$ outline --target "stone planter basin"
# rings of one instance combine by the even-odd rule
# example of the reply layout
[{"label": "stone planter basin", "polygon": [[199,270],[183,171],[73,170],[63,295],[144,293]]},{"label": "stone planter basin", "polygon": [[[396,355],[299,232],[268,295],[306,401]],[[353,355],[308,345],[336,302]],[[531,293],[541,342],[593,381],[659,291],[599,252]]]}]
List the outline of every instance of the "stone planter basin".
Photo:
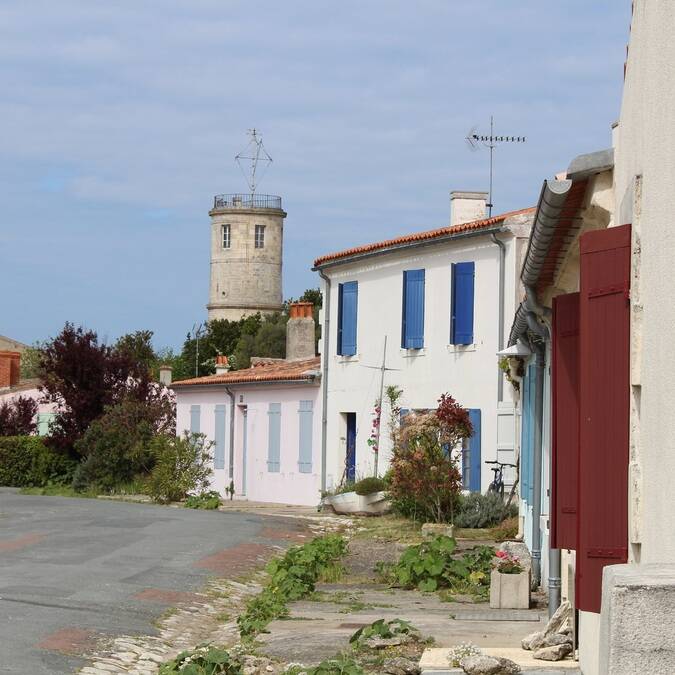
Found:
[{"label": "stone planter basin", "polygon": [[490,608],[501,609],[528,609],[530,602],[530,576],[529,571],[524,571],[518,574],[504,574],[495,569],[491,573],[490,596]]},{"label": "stone planter basin", "polygon": [[381,515],[388,512],[391,507],[385,492],[378,492],[367,495],[357,495],[356,492],[348,492],[326,497],[323,502],[330,505],[336,513],[347,515]]}]

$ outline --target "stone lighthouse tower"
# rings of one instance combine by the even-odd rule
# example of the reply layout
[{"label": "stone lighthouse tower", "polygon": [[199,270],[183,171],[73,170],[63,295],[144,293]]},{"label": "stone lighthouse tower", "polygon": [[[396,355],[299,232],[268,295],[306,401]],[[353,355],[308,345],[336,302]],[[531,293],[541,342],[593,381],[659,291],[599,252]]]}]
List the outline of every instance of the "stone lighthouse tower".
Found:
[{"label": "stone lighthouse tower", "polygon": [[225,194],[215,196],[213,208],[209,212],[211,220],[211,247],[210,290],[208,308],[208,320],[221,319],[237,320],[257,312],[268,313],[282,310],[282,272],[283,226],[286,215],[282,207],[281,197],[256,193],[256,174],[260,162],[271,160],[262,146],[262,141],[254,128],[250,133],[252,139],[247,149],[251,149],[251,156],[237,155],[237,161],[251,160],[249,183],[250,192],[245,194]]}]

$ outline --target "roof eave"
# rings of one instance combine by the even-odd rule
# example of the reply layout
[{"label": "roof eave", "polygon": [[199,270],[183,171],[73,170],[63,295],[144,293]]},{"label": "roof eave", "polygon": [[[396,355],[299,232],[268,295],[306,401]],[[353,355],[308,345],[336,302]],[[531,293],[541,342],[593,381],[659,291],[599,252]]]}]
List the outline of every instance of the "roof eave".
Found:
[{"label": "roof eave", "polygon": [[312,267],[312,271],[316,271],[323,270],[327,268],[355,262],[381,255],[383,255],[401,250],[419,248],[444,242],[506,231],[503,223],[497,226],[483,228],[470,231],[449,234],[418,241],[405,242],[369,251],[347,255],[343,257],[332,260],[328,260]]},{"label": "roof eave", "polygon": [[185,383],[183,384],[179,381],[169,386],[173,389],[202,388],[211,389],[221,387],[236,387],[268,385],[291,385],[314,384],[320,379],[320,376],[310,376],[310,377],[282,379],[276,379],[252,381],[233,381],[219,382],[197,383]]}]

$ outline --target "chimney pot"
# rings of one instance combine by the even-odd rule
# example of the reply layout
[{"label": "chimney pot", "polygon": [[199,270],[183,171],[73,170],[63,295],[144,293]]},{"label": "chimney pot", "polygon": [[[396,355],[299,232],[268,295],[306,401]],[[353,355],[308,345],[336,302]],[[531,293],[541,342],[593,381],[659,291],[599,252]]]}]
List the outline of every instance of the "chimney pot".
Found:
[{"label": "chimney pot", "polygon": [[230,369],[228,357],[224,355],[216,355],[216,366],[215,370],[217,375],[223,374],[229,372]]},{"label": "chimney pot", "polygon": [[458,225],[478,220],[484,219],[486,215],[488,192],[451,191],[450,196],[451,205],[450,212],[450,226]]},{"label": "chimney pot", "polygon": [[0,351],[0,389],[15,386],[20,381],[20,360],[21,356],[20,352],[12,351]]},{"label": "chimney pot", "polygon": [[291,304],[289,308],[289,319],[287,323],[286,350],[286,360],[291,361],[312,359],[316,354],[315,339],[315,323],[313,317],[313,303],[309,302],[297,302]]},{"label": "chimney pot", "polygon": [[172,382],[172,366],[166,364],[159,367],[159,380],[162,385],[169,386]]}]

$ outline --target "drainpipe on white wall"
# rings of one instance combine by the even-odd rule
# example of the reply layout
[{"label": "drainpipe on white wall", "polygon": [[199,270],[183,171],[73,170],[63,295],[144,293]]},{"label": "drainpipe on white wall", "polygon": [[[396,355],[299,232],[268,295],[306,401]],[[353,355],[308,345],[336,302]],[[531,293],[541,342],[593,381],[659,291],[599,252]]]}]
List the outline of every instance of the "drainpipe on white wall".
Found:
[{"label": "drainpipe on white wall", "polygon": [[[505,245],[501,240],[497,238],[496,233],[492,232],[491,239],[500,248],[499,265],[499,284],[498,301],[499,305],[498,310],[499,321],[498,332],[498,347],[500,351],[504,349],[504,314],[505,310],[504,305],[505,281],[505,261],[506,249]],[[503,392],[504,378],[501,370],[498,365],[497,371],[498,373],[498,401],[503,401]]]},{"label": "drainpipe on white wall", "polygon": [[326,489],[327,473],[327,412],[328,390],[328,363],[330,355],[330,309],[331,287],[330,278],[324,274],[321,270],[318,270],[319,275],[325,283],[325,289],[323,301],[324,322],[322,328],[322,363],[323,367],[322,378],[322,421],[321,444],[321,489],[323,493]]},{"label": "drainpipe on white wall", "polygon": [[225,386],[225,390],[230,399],[230,411],[229,456],[229,476],[230,480],[233,480],[234,474],[234,430],[235,408],[235,397],[231,390]]}]

